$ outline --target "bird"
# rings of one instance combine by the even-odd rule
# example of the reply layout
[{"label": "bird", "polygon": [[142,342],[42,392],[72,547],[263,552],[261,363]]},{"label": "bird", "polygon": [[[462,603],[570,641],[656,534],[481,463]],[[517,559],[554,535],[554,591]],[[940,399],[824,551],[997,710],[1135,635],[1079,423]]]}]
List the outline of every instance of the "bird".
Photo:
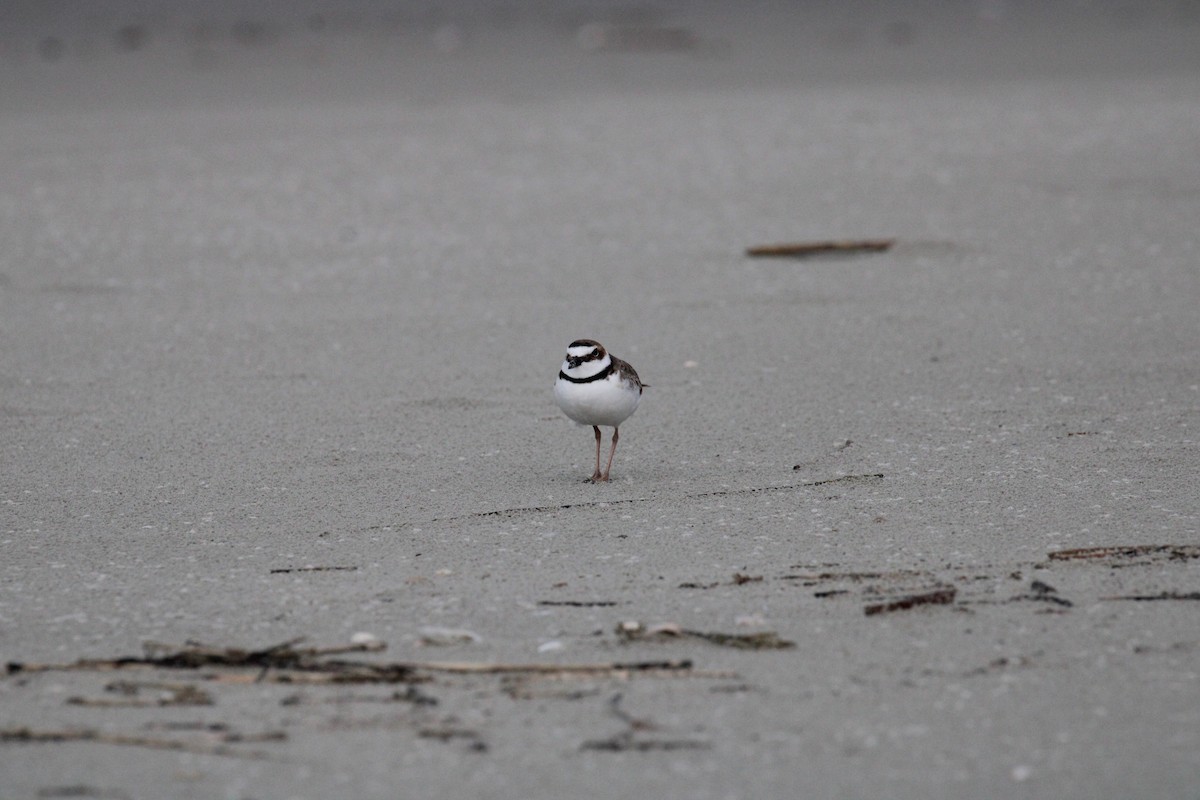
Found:
[{"label": "bird", "polygon": [[[596,467],[590,481],[607,483],[619,437],[619,426],[637,410],[645,387],[634,368],[628,363],[610,354],[599,342],[592,339],[577,339],[568,346],[554,389],[556,402],[567,417],[579,424],[593,426],[596,444]],[[600,470],[601,425],[613,427],[610,451],[605,469]]]}]

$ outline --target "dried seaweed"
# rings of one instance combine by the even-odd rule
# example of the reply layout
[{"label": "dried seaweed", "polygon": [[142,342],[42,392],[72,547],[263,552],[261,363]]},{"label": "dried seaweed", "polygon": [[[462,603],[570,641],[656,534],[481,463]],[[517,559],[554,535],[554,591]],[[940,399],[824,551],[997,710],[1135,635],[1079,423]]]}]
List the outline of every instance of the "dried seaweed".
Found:
[{"label": "dried seaweed", "polygon": [[580,744],[580,750],[611,752],[639,752],[707,749],[712,746],[709,742],[692,739],[668,738],[657,737],[649,738],[639,735],[646,732],[660,730],[660,726],[651,720],[643,717],[635,717],[624,710],[621,706],[623,695],[618,693],[609,700],[609,712],[627,725],[626,730],[607,738],[587,740]]},{"label": "dried seaweed", "polygon": [[[66,704],[91,707],[156,707],[179,706],[208,706],[214,703],[212,696],[208,693],[191,684],[181,683],[116,681],[107,685],[104,690],[122,695],[118,698],[94,698],[75,696],[67,698]],[[160,696],[150,699],[140,696],[143,689],[160,692]]]},{"label": "dried seaweed", "polygon": [[1048,558],[1052,561],[1068,561],[1125,560],[1148,556],[1164,556],[1169,560],[1183,561],[1200,558],[1200,545],[1171,545],[1141,545],[1076,548],[1048,552]]},{"label": "dried seaweed", "polygon": [[708,632],[685,629],[672,623],[647,626],[635,621],[628,621],[619,624],[616,629],[617,635],[625,642],[648,641],[661,641],[700,640],[721,646],[752,650],[789,649],[795,646],[794,642],[780,638],[775,632],[769,631],[747,634],[730,634],[718,632]]},{"label": "dried seaweed", "polygon": [[385,645],[375,642],[328,648],[296,648],[297,639],[260,650],[216,647],[192,643],[179,648],[150,643],[147,656],[110,659],[83,659],[72,663],[56,664],[8,662],[8,675],[48,671],[105,671],[135,668],[183,669],[224,668],[231,671],[204,675],[207,680],[233,683],[266,682],[307,684],[420,682],[432,679],[431,673],[447,673],[463,675],[497,675],[520,674],[615,676],[626,677],[634,674],[687,676],[704,674],[693,670],[691,660],[560,664],[544,663],[426,662],[397,662],[381,663],[320,658],[328,654],[383,650]]},{"label": "dried seaweed", "polygon": [[764,581],[764,577],[760,575],[749,575],[735,571],[729,584],[725,584],[719,581],[706,583],[686,582],[679,584],[677,588],[690,589],[701,589],[705,590],[715,588],[719,586],[726,585],[740,586],[749,583],[756,583]]},{"label": "dried seaweed", "polygon": [[712,748],[710,742],[688,739],[675,739],[639,738],[629,731],[625,731],[608,738],[595,740],[587,740],[580,744],[580,750],[611,752],[639,752],[662,751],[695,750],[704,750]]},{"label": "dried seaweed", "polygon": [[287,733],[280,731],[272,731],[260,734],[242,734],[227,732],[200,741],[111,733],[88,728],[78,729],[51,729],[39,730],[26,727],[0,729],[0,743],[17,743],[34,744],[80,742],[89,742],[165,750],[263,760],[276,758],[271,754],[260,751],[246,751],[228,747],[230,743],[274,742],[287,740]]},{"label": "dried seaweed", "polygon": [[1165,591],[1158,594],[1148,595],[1118,595],[1101,597],[1100,600],[1111,601],[1168,601],[1172,600],[1189,601],[1195,601],[1200,600],[1200,592],[1190,592],[1186,593]]},{"label": "dried seaweed", "polygon": [[888,602],[868,605],[864,608],[864,614],[868,616],[906,610],[925,605],[943,605],[953,603],[958,590],[954,587],[943,587],[929,592],[909,595]]},{"label": "dried seaweed", "polygon": [[1040,580],[1033,580],[1031,584],[1029,593],[1021,594],[1010,598],[1008,602],[1028,601],[1047,602],[1066,607],[1073,607],[1073,603],[1069,600],[1058,595],[1054,587]]}]

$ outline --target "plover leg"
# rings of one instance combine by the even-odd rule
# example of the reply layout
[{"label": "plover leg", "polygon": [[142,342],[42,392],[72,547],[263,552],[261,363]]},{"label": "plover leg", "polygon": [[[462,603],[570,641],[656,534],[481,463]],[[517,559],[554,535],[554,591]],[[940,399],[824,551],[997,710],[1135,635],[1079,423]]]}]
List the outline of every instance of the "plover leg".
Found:
[{"label": "plover leg", "polygon": [[612,442],[610,452],[605,470],[600,480],[604,481],[608,481],[613,459],[619,438],[619,429],[615,426],[612,438]]},{"label": "plover leg", "polygon": [[595,470],[591,478],[592,481],[597,481],[606,479],[602,475],[600,469],[601,433],[599,426],[593,426],[596,443],[596,465]]}]

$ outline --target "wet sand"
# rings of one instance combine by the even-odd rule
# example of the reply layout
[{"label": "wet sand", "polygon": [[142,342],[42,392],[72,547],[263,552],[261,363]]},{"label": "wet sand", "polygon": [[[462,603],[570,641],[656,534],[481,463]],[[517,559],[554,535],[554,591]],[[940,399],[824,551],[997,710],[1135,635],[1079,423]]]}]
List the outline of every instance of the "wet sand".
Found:
[{"label": "wet sand", "polygon": [[[1198,450],[1200,274],[1197,65],[1182,54],[1200,27],[1172,16],[1088,17],[1094,44],[1130,43],[1099,69],[1086,36],[1052,49],[1010,17],[964,33],[946,20],[826,21],[789,57],[787,31],[762,10],[740,26],[698,18],[640,20],[652,52],[583,51],[574,27],[423,28],[405,43],[338,29],[279,35],[259,45],[154,37],[144,51],[83,57],[39,58],[31,38],[7,45],[0,141],[0,659],[30,665],[141,655],[145,641],[259,649],[300,637],[322,648],[368,633],[389,647],[337,658],[421,666],[398,683],[308,684],[284,667],[17,671],[0,680],[0,725],[8,735],[92,731],[90,742],[0,742],[0,792],[6,796],[187,797],[772,797],[1182,797],[1200,772],[1196,613],[1200,574]],[[596,337],[652,385],[623,432],[609,485],[587,484],[593,439],[556,409],[550,389],[567,342]],[[754,244],[895,237],[887,252],[799,260],[746,257]],[[516,665],[501,674],[428,669],[429,663]],[[628,641],[616,628],[633,620],[662,634]],[[206,694],[209,704],[179,703],[179,684]],[[680,51],[662,30],[683,28],[696,38]],[[669,669],[572,668],[665,662]]]}]

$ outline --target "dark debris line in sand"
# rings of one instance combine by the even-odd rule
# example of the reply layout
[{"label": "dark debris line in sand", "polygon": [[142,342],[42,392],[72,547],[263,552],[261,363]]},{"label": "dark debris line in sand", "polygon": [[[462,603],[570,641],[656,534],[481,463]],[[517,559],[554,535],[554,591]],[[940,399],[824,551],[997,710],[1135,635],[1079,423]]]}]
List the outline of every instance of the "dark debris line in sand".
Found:
[{"label": "dark debris line in sand", "polygon": [[864,615],[869,616],[911,609],[918,606],[927,605],[947,605],[953,602],[957,594],[957,588],[950,586],[923,593],[907,595],[898,599],[881,603],[870,604],[864,607]]},{"label": "dark debris line in sand", "polygon": [[624,642],[698,640],[721,646],[750,650],[790,649],[795,647],[795,643],[781,638],[773,631],[766,631],[747,634],[731,634],[691,630],[672,624],[648,626],[636,621],[628,621],[617,625],[616,632],[619,638]]},{"label": "dark debris line in sand", "polygon": [[305,566],[307,567],[285,568],[273,568],[269,570],[269,574],[283,574],[300,573],[323,572],[357,571],[359,566]]},{"label": "dark debris line in sand", "polygon": [[275,756],[264,751],[236,749],[228,745],[232,743],[271,742],[287,741],[287,734],[281,731],[272,731],[260,734],[243,734],[224,732],[217,735],[208,734],[203,740],[186,740],[158,737],[113,733],[87,728],[79,728],[38,730],[27,727],[0,728],[0,743],[38,744],[76,742],[87,742],[185,752],[195,754],[225,756],[257,760],[274,760]]},{"label": "dark debris line in sand", "polygon": [[[446,517],[438,517],[428,520],[432,523],[499,516],[511,516],[562,511],[574,509],[583,509],[634,504],[652,501],[656,497],[638,497],[543,506],[515,507],[478,512]],[[703,499],[707,498],[758,494],[817,487],[837,483],[851,483],[876,482],[885,478],[881,472],[872,474],[850,475],[799,483],[737,489],[717,490],[683,495],[683,499]]]},{"label": "dark debris line in sand", "polygon": [[622,694],[617,693],[608,702],[610,714],[626,725],[626,729],[610,737],[602,739],[586,740],[580,746],[580,750],[586,750],[606,752],[638,752],[710,749],[711,743],[702,740],[681,738],[645,737],[644,732],[655,732],[661,729],[659,725],[651,720],[632,716],[621,707]]},{"label": "dark debris line in sand", "polygon": [[1186,593],[1174,592],[1162,592],[1158,594],[1148,595],[1118,595],[1101,597],[1100,599],[1106,601],[1168,601],[1172,600],[1185,601],[1200,601],[1200,592],[1190,592]]},{"label": "dark debris line in sand", "polygon": [[202,675],[206,680],[231,683],[262,682],[316,684],[415,683],[432,680],[434,672],[467,675],[501,675],[516,674],[614,676],[629,677],[637,674],[682,677],[711,677],[716,675],[694,669],[691,659],[595,663],[571,663],[403,662],[371,662],[323,658],[328,655],[352,652],[376,652],[386,648],[382,642],[323,648],[295,648],[302,639],[293,640],[258,650],[217,647],[192,642],[176,649],[154,643],[148,644],[146,656],[129,656],[110,659],[86,659],[60,664],[9,662],[6,669],[7,675],[51,671],[107,671],[142,668],[197,670],[204,668],[224,668],[228,671]]},{"label": "dark debris line in sand", "polygon": [[[789,581],[814,590],[813,596],[819,599],[842,598],[859,594],[871,601],[864,607],[864,615],[871,616],[925,607],[944,606],[967,612],[974,606],[1032,603],[1044,606],[1037,614],[1067,613],[1077,605],[1044,580],[1033,579],[1025,591],[1005,597],[990,597],[990,585],[1006,577],[1011,580],[1021,579],[1024,570],[992,565],[945,565],[944,569],[843,570],[836,564],[794,565],[790,569],[803,570],[770,577],[735,574],[733,581],[687,581],[677,585],[681,589],[706,590],[766,581]],[[1200,545],[1148,544],[1073,549],[1049,552],[1047,561],[1019,565],[1037,570],[1051,570],[1073,564],[1115,570],[1135,566],[1186,561],[1200,557]],[[1200,592],[1188,590],[1165,590],[1098,597],[1102,601],[1199,601]],[[970,586],[981,581],[986,586],[983,594],[971,593]]]},{"label": "dark debris line in sand", "polygon": [[1200,558],[1200,545],[1134,545],[1130,546],[1112,546],[1080,548],[1052,551],[1047,556],[1052,561],[1110,561],[1125,560],[1148,556],[1181,561]]}]

